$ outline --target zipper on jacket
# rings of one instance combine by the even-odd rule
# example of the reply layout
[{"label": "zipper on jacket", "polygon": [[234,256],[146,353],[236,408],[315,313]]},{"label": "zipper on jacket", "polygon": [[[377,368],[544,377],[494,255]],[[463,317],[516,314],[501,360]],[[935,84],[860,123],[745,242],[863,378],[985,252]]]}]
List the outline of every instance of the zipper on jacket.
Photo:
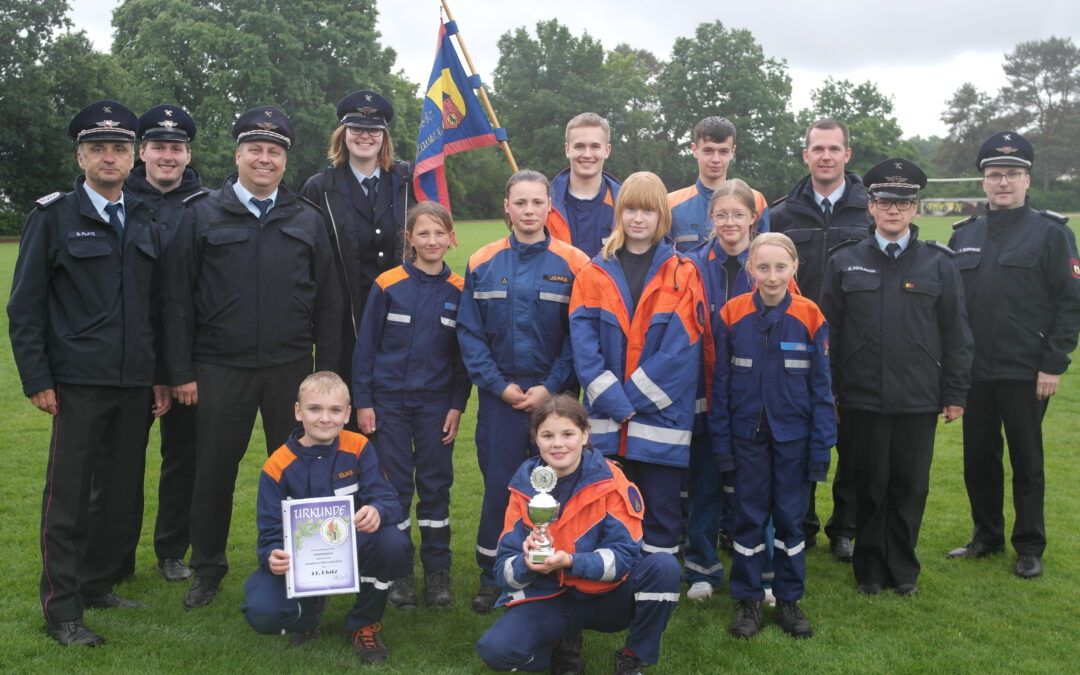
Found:
[{"label": "zipper on jacket", "polygon": [[[756,433],[760,433],[762,420],[765,413],[765,398],[764,391],[765,391],[762,380],[764,379],[762,375],[759,375],[759,388],[762,393],[762,400],[756,429]],[[770,330],[765,332],[764,341],[764,345],[765,349],[762,355],[762,361],[764,362],[767,357]],[[759,372],[764,373],[764,368]]]},{"label": "zipper on jacket", "polygon": [[341,240],[333,213],[328,199],[328,195],[324,192],[324,200],[330,219],[331,226],[334,232],[338,257],[342,267],[346,290],[349,296],[349,316],[354,328],[354,334],[358,333],[358,327],[356,321],[354,309],[354,301],[352,295],[352,290],[349,283],[347,270],[341,249]]}]

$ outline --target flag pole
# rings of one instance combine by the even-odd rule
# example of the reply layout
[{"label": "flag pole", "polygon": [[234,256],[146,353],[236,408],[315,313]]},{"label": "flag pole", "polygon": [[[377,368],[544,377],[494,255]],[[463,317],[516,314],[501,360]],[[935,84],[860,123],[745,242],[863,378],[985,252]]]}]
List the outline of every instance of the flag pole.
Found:
[{"label": "flag pole", "polygon": [[[482,82],[478,88],[479,96],[492,124],[496,129],[500,126],[496,115],[490,103],[484,86]],[[459,30],[455,36],[470,70],[470,75],[476,75],[477,71],[470,56]],[[499,141],[508,162],[513,172],[517,173],[518,167],[507,140]],[[449,8],[446,0],[440,0],[448,21],[455,21]]]}]

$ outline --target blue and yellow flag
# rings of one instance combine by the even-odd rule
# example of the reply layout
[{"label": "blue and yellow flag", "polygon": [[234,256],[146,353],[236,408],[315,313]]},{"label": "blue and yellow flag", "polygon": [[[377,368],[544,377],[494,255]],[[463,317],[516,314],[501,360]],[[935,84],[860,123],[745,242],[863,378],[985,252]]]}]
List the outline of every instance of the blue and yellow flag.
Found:
[{"label": "blue and yellow flag", "polygon": [[438,201],[449,210],[450,206],[445,174],[445,158],[449,155],[499,143],[496,133],[474,91],[480,85],[479,76],[467,76],[449,37],[457,32],[456,21],[440,24],[436,55],[421,113],[414,173],[414,187],[418,200]]}]

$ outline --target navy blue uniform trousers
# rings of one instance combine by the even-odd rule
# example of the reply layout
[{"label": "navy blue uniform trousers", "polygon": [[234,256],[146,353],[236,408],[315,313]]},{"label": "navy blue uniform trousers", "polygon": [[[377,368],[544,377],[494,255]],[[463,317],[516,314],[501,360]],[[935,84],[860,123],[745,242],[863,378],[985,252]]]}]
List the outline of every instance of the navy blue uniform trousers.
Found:
[{"label": "navy blue uniform trousers", "polygon": [[[726,485],[718,470],[708,434],[695,434],[692,439],[689,475],[688,479],[689,509],[684,557],[684,578],[688,585],[705,580],[715,588],[720,586],[723,579],[724,567],[717,552],[717,538],[723,519],[732,508],[733,487]],[[731,532],[729,523],[727,529]]]},{"label": "navy blue uniform trousers", "polygon": [[629,627],[625,645],[644,662],[654,664],[659,660],[661,637],[676,606],[680,591],[679,564],[673,555],[660,553],[644,557],[635,567],[627,580],[608,593],[593,595],[571,590],[552,598],[521,603],[508,608],[494,625],[486,631],[477,644],[477,652],[490,668],[500,671],[520,670],[532,672],[545,671],[551,667],[551,654],[555,641],[585,629],[616,633]]},{"label": "navy blue uniform trousers", "polygon": [[376,432],[371,438],[378,449],[380,462],[398,496],[404,520],[396,526],[407,535],[407,552],[393,577],[397,578],[413,576],[414,547],[411,535],[411,514],[414,489],[417,495],[416,520],[420,533],[420,558],[425,573],[448,569],[451,565],[450,536],[450,491],[453,481],[453,442],[444,446],[442,429],[450,404],[449,395],[442,400],[411,405],[404,402],[402,394],[379,395],[374,407],[376,418]]},{"label": "navy blue uniform trousers", "polygon": [[687,479],[687,469],[680,467],[674,467],[617,457],[609,457],[619,463],[628,479],[635,483],[642,495],[645,506],[642,549],[646,554],[657,553],[677,554],[683,532],[682,491]]},{"label": "navy blue uniform trousers", "polygon": [[[356,533],[361,587],[354,605],[346,617],[346,629],[351,632],[382,619],[393,572],[404,555],[406,542],[404,534],[393,524],[384,524],[373,533]],[[244,587],[245,598],[241,610],[249,624],[260,634],[274,634],[302,632],[314,627],[317,618],[315,607],[317,596],[288,599],[284,575],[276,575],[261,565],[247,580]]]}]

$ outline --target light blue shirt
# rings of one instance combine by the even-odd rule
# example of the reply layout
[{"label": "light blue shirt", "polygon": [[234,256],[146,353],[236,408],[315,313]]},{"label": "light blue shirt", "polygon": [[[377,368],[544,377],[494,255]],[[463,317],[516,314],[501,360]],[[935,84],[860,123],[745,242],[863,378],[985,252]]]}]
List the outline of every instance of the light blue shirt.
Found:
[{"label": "light blue shirt", "polygon": [[[106,223],[110,223],[110,217],[105,207],[111,203],[108,199],[98,193],[91,188],[88,183],[83,182],[83,188],[101,217]],[[123,192],[117,202],[121,207],[117,214],[122,226],[126,220],[126,210],[124,204]]]},{"label": "light blue shirt", "polygon": [[[367,178],[370,177],[365,175],[357,169],[350,163],[349,166],[354,176],[360,184],[366,195],[368,191],[362,182]],[[381,181],[381,171],[379,167],[376,167],[375,171],[371,175]]]},{"label": "light blue shirt", "polygon": [[[845,193],[846,187],[846,180],[841,182],[841,186],[827,196],[832,207],[832,211],[835,212],[835,206]],[[827,197],[818,193],[815,189],[813,192],[815,202],[820,209],[822,205],[822,201]]]},{"label": "light blue shirt", "polygon": [[[263,217],[257,206],[250,201],[254,198],[254,195],[241,185],[238,179],[233,185],[234,192],[241,203],[257,218]],[[267,210],[267,213],[275,207],[278,192],[278,188],[276,188],[269,196],[271,203]]]},{"label": "light blue shirt", "polygon": [[911,232],[909,228],[903,236],[894,242],[888,240],[875,230],[875,238],[880,249],[884,253],[886,248],[889,243],[895,243],[899,244],[900,248],[896,255],[898,255],[906,249],[910,241]]}]

